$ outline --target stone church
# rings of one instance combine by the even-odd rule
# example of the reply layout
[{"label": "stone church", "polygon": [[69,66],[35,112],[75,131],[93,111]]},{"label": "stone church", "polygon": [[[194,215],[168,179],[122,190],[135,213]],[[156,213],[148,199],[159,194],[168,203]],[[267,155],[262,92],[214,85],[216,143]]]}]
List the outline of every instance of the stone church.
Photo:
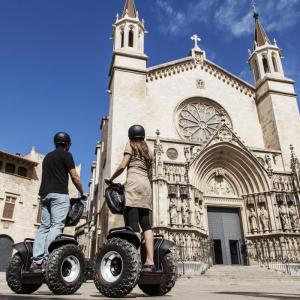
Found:
[{"label": "stone church", "polygon": [[[299,192],[300,120],[293,80],[285,76],[281,51],[275,40],[270,42],[256,12],[254,16],[254,41],[248,59],[254,78],[254,85],[245,81],[209,60],[199,44],[198,35],[191,37],[195,45],[188,56],[156,66],[148,66],[147,49],[143,48],[147,31],[133,0],[127,0],[122,15],[118,15],[113,27],[113,50],[109,84],[110,102],[109,114],[101,123],[102,137],[99,161],[99,182],[95,190],[98,200],[94,205],[99,217],[96,221],[101,229],[99,244],[103,242],[108,229],[123,225],[122,218],[109,213],[103,197],[105,187],[103,180],[110,176],[122,159],[124,147],[128,139],[127,130],[133,124],[141,124],[146,128],[147,141],[154,153],[153,178],[153,224],[156,233],[163,234],[178,245],[180,259],[197,262],[205,257],[204,253],[211,242],[214,264],[247,264],[261,255],[278,258],[280,253],[297,253],[300,247]],[[125,182],[125,173],[120,181]]]}]

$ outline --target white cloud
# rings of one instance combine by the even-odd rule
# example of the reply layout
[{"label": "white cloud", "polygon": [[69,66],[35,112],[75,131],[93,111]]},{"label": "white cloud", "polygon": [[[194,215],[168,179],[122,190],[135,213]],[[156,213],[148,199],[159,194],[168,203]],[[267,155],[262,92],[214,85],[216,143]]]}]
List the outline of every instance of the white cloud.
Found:
[{"label": "white cloud", "polygon": [[[221,31],[230,33],[231,36],[239,37],[253,32],[252,9],[250,0],[192,0],[186,1],[186,5],[184,9],[178,9],[174,6],[175,0],[156,0],[155,4],[158,8],[157,13],[162,32],[171,36],[185,34],[193,28],[195,24],[213,22],[216,27]],[[300,0],[257,0],[257,7],[262,13],[262,21],[267,31],[275,31],[280,32],[297,24],[300,18]],[[179,0],[175,2],[179,3]]]},{"label": "white cloud", "polygon": [[172,36],[177,35],[181,33],[186,33],[190,29],[191,25],[197,22],[207,22],[209,19],[209,13],[214,5],[218,0],[202,0],[192,1],[186,6],[185,10],[178,10],[173,7],[170,0],[156,0],[156,5],[158,8],[157,12],[157,16],[159,20],[161,29],[164,33]]}]

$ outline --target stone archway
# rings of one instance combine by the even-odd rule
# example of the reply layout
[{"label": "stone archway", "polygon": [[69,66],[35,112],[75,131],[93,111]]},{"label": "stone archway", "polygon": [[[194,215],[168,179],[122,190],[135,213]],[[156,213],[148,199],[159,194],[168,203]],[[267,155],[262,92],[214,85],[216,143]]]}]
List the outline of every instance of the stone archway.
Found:
[{"label": "stone archway", "polygon": [[7,235],[0,235],[0,272],[5,272],[8,265],[10,259],[12,255],[13,250],[13,246],[14,242],[11,237],[10,237]]},{"label": "stone archway", "polygon": [[[220,244],[220,248],[223,252],[223,263],[227,264],[231,264],[234,260],[232,251],[237,249],[239,259],[237,263],[243,264],[242,249],[244,245],[244,233],[249,233],[249,216],[247,204],[244,197],[250,194],[257,194],[266,192],[270,189],[268,176],[266,171],[249,151],[236,139],[234,142],[230,141],[221,141],[213,142],[205,147],[192,161],[190,169],[190,176],[191,184],[203,193],[204,206],[206,209],[206,228],[211,239],[216,239]],[[261,202],[256,217],[258,221],[260,214],[268,214],[268,201],[266,197],[263,203]],[[270,213],[268,217],[270,220]]]},{"label": "stone archway", "polygon": [[201,191],[204,191],[207,183],[213,172],[219,169],[225,170],[235,186],[239,196],[266,191],[270,190],[269,180],[268,180],[266,171],[252,155],[251,153],[230,142],[220,142],[207,147],[195,158],[191,165],[191,173],[198,176],[192,176],[191,183]]}]

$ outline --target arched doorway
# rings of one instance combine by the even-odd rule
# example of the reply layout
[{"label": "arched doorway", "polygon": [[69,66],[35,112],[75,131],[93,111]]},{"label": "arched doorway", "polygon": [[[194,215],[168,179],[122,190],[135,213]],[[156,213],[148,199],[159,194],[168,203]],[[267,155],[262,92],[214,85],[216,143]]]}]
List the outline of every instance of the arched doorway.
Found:
[{"label": "arched doorway", "polygon": [[14,242],[8,235],[0,235],[0,272],[5,272],[8,265],[10,259],[12,255],[13,250],[13,246]]},{"label": "arched doorway", "polygon": [[[191,164],[191,181],[193,186],[203,193],[203,200],[206,211],[206,216],[207,230],[210,238],[214,241],[215,259],[215,263],[224,264],[243,264],[245,260],[244,256],[244,234],[247,230],[248,223],[247,219],[245,195],[262,193],[269,190],[269,183],[266,170],[262,167],[250,151],[241,144],[238,139],[223,141],[221,139],[226,133],[226,137],[232,135],[231,131],[227,127],[220,130],[217,136],[218,138],[201,151]],[[262,208],[268,209],[266,202],[261,203]]]}]

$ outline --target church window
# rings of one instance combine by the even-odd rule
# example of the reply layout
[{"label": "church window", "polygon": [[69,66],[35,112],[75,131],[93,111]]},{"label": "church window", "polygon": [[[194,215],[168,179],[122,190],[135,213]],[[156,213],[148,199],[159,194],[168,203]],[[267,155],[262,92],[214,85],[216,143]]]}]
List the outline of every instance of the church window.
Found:
[{"label": "church window", "polygon": [[276,72],[278,72],[278,68],[277,61],[274,53],[272,56],[272,61],[275,73]]},{"label": "church window", "polygon": [[129,34],[129,38],[128,43],[129,47],[134,47],[134,33],[133,29],[130,29]]},{"label": "church window", "polygon": [[9,173],[14,174],[16,169],[16,166],[15,165],[10,163],[6,163],[5,170],[6,173]]},{"label": "church window", "polygon": [[0,161],[0,171],[2,171],[3,163],[4,162]]},{"label": "church window", "polygon": [[256,82],[259,80],[259,71],[258,66],[256,58],[253,62],[253,68],[254,78]]},{"label": "church window", "polygon": [[179,132],[183,138],[188,140],[202,143],[205,142],[211,138],[221,126],[224,122],[227,126],[232,127],[231,121],[225,111],[221,108],[207,100],[200,101],[196,101],[190,102],[179,109],[178,116],[178,126]]},{"label": "church window", "polygon": [[270,73],[270,70],[267,58],[265,57],[264,56],[262,60],[265,73]]},{"label": "church window", "polygon": [[19,167],[18,170],[18,175],[25,177],[27,177],[28,174],[28,170],[24,167]]},{"label": "church window", "polygon": [[125,47],[124,46],[124,40],[125,38],[124,31],[122,28],[121,33],[121,48]]},{"label": "church window", "polygon": [[4,205],[4,208],[2,217],[6,219],[13,219],[14,211],[16,200],[16,198],[15,197],[7,196],[6,197]]}]

